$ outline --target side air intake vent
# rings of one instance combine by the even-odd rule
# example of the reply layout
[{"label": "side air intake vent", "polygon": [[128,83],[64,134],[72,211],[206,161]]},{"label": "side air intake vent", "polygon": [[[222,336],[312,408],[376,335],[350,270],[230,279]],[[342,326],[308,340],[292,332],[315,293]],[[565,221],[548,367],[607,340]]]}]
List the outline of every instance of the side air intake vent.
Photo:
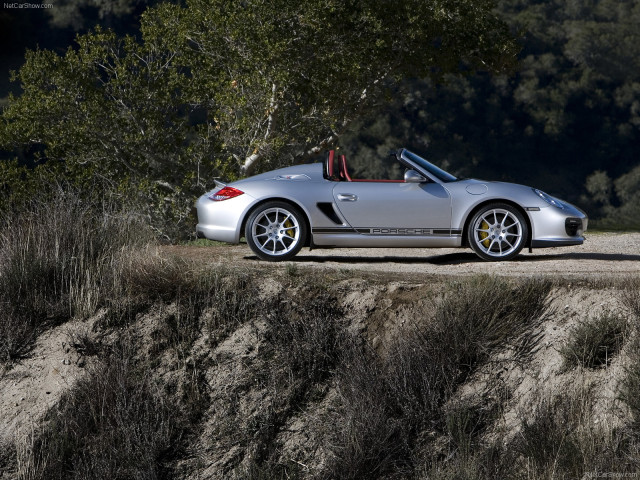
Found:
[{"label": "side air intake vent", "polygon": [[342,225],[342,222],[335,210],[332,203],[328,202],[318,202],[317,205],[318,209],[324,214],[332,221],[336,224]]}]

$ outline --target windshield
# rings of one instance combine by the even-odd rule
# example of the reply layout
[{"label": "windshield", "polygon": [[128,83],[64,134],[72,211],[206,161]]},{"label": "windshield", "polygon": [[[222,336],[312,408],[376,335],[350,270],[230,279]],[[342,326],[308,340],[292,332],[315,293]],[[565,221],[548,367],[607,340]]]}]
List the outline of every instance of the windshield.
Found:
[{"label": "windshield", "polygon": [[436,166],[419,156],[405,149],[402,152],[402,156],[408,160],[416,164],[432,175],[438,179],[443,182],[452,182],[457,180],[457,178]]}]

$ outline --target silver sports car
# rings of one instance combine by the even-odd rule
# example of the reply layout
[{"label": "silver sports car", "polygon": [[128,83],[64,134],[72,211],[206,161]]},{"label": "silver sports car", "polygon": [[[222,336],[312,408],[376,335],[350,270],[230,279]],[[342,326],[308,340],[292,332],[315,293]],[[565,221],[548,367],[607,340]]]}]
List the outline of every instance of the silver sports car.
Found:
[{"label": "silver sports car", "polygon": [[275,261],[291,259],[303,247],[469,247],[484,260],[498,261],[512,259],[525,247],[536,248],[578,245],[583,243],[588,220],[586,214],[576,207],[534,188],[516,184],[457,178],[410,151],[402,149],[391,153],[388,159],[376,163],[374,168],[357,173],[347,167],[345,156],[329,151],[324,162],[289,167],[246,178],[227,185],[216,182],[217,187],[199,198],[196,205],[199,222],[196,229],[199,237],[237,244],[242,236],[260,259]]}]

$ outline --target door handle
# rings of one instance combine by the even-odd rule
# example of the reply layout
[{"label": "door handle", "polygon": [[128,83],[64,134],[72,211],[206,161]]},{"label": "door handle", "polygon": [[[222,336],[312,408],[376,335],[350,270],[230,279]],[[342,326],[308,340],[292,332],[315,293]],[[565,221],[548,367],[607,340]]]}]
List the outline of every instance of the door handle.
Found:
[{"label": "door handle", "polygon": [[346,194],[337,194],[337,196],[338,200],[352,202],[357,201],[358,197],[354,194],[344,193]]}]

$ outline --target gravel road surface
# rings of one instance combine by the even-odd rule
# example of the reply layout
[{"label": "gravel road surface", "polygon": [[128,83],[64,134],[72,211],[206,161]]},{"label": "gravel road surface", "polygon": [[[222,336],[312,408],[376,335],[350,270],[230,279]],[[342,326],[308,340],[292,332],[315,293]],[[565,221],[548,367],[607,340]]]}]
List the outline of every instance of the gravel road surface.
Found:
[{"label": "gravel road surface", "polygon": [[183,256],[215,265],[238,266],[260,266],[278,269],[290,262],[302,267],[324,269],[343,269],[405,274],[464,275],[482,273],[512,276],[557,276],[583,278],[616,277],[622,275],[640,275],[640,233],[589,233],[583,246],[537,249],[530,253],[525,249],[515,260],[504,262],[486,262],[481,260],[469,249],[360,249],[352,248],[303,250],[292,260],[282,263],[272,263],[259,260],[246,244],[235,245],[197,246],[168,246],[162,248],[163,254]]}]

